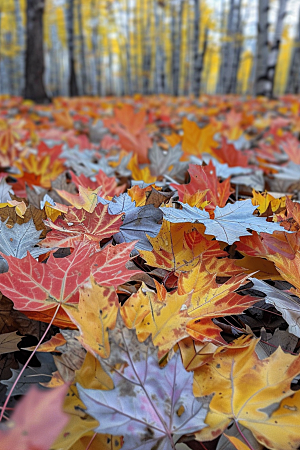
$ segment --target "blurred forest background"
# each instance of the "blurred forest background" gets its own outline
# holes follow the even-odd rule
[[[0,0],[0,94],[23,96],[39,101],[55,96],[98,95],[169,94],[173,95],[228,94],[241,94],[274,96],[286,93],[300,93],[300,0]]]

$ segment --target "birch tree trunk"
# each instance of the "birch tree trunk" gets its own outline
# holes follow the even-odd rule
[[[268,55],[267,74],[267,78],[265,84],[265,91],[264,95],[269,96],[267,97],[272,97],[274,93],[274,82],[276,69],[280,47],[283,25],[284,18],[286,14],[286,8],[288,0],[279,0],[279,6],[276,23],[275,33],[273,41]]]
[[[24,87],[23,83],[24,77],[24,57],[23,53],[24,41],[24,27],[23,27],[21,11],[20,0],[14,0],[15,25],[16,29],[16,36],[17,44],[20,49],[20,51],[17,57],[17,64],[16,62],[17,68],[17,94],[21,96]]]
[[[164,67],[163,69],[164,61],[164,57],[161,40],[161,8],[155,0],[153,7],[154,11],[155,27],[155,94],[162,94],[164,91]]]
[[[67,34],[68,38],[68,48],[69,70],[69,94],[71,97],[78,96],[78,88],[75,69],[74,45],[74,0],[68,0],[68,9],[67,22],[66,20],[68,30]]]
[[[268,56],[269,52],[268,47],[268,20],[269,0],[259,0],[258,9],[257,41],[256,65],[255,88],[255,95],[264,95],[266,92],[266,83],[268,80]]]
[[[226,40],[222,46],[221,63],[219,77],[219,85],[221,92],[227,94],[232,93],[233,88],[237,83],[233,81],[236,79],[239,62],[240,51],[237,46],[237,36],[240,30],[240,21],[241,0],[230,0],[230,7],[228,15]]]
[[[243,33],[241,17],[241,1],[239,0],[236,10],[236,22],[235,33],[233,43],[233,60],[231,73],[231,77],[229,83],[227,87],[227,93],[237,93],[237,78],[241,55],[242,54],[243,40],[242,35]]]
[[[286,87],[286,93],[299,94],[300,90],[300,7],[299,12],[297,28],[297,33],[296,37],[294,41],[294,46],[290,65],[288,79]]]
[[[150,34],[151,24],[151,16],[149,13],[147,16],[147,22],[146,29],[144,33],[143,44],[143,63],[142,61],[143,69],[143,94],[145,95],[149,94],[150,75],[151,63],[151,38]],[[144,17],[146,13],[145,2],[145,0],[143,0],[142,3],[143,4],[143,8],[142,17]]]
[[[26,99],[30,99],[39,103],[43,103],[49,101],[48,97],[45,90],[43,78],[44,72],[44,61],[43,38],[43,16],[45,4],[45,0],[27,0],[26,15],[27,22],[26,25],[26,32],[27,36],[26,43],[25,68],[25,89],[24,96]]]
[[[172,13],[177,15],[177,21],[175,35],[176,37],[173,42],[173,58],[174,56],[172,67],[173,65],[173,95],[178,97],[179,93],[180,71],[181,44],[182,19],[183,13],[183,0],[179,0],[179,7],[178,16],[175,7]]]
[[[194,31],[193,54],[193,67],[194,71],[193,76],[193,91],[196,98],[199,97],[200,91],[200,81],[199,74],[200,76],[199,64],[200,60],[199,56],[199,47],[200,25],[200,7],[199,0],[194,0]]]
[[[80,53],[80,66],[81,70],[82,86],[82,91],[83,95],[86,95],[88,91],[88,82],[86,66],[85,51],[85,42],[84,38],[82,12],[82,7],[81,0],[77,0],[77,14],[79,31]]]
[[[224,70],[223,62],[225,59],[226,45],[226,41],[224,37],[225,35],[226,20],[225,9],[225,2],[226,1],[222,0],[221,21],[220,19],[221,37],[223,40],[221,46],[221,54],[220,56],[221,60],[216,91],[217,94],[222,94],[224,90],[223,86],[224,76],[223,74]]]
[[[132,76],[131,57],[131,53],[130,32],[130,17],[129,0],[126,0],[126,21],[125,25],[126,29],[126,45],[125,43],[126,51],[126,60],[127,58],[126,64],[127,86],[127,93],[128,95],[132,95],[133,90],[132,89]]]

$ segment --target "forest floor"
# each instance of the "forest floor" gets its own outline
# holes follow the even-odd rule
[[[143,97],[138,94],[132,98],[57,98],[49,105],[38,105],[12,97],[0,97],[0,384],[1,450],[39,450],[160,449],[228,450],[295,449],[300,445],[300,252],[300,98],[288,95],[277,100],[204,95],[198,100],[160,96]]]

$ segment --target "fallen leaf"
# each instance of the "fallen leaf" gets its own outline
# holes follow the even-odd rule
[[[249,200],[235,202],[234,204],[228,204],[223,208],[216,207],[214,211],[214,218],[212,219],[207,211],[198,209],[197,207],[191,207],[190,205],[181,203],[182,209],[160,207],[164,215],[165,220],[175,223],[181,223],[185,222],[196,223],[202,223],[205,225],[207,234],[215,236],[219,240],[231,244],[239,240],[240,236],[246,236],[251,234],[246,229],[251,229],[260,232],[264,232],[272,234],[275,231],[282,231],[282,227],[276,223],[271,222],[267,222],[264,218],[253,216],[253,213],[256,207],[252,205],[251,200]]]
[[[12,352],[19,351],[19,349],[17,345],[22,340],[22,336],[18,336],[16,332],[12,332],[8,333],[0,334],[0,355],[3,354]]]
[[[87,407],[87,412],[98,420],[100,424],[96,429],[97,432],[104,433],[122,434],[124,441],[123,450],[130,450],[144,447],[162,449],[174,447],[176,441],[183,435],[192,433],[202,428],[207,411],[206,399],[197,399],[193,397],[192,390],[190,383],[192,375],[184,370],[179,353],[174,356],[162,370],[160,368],[154,354],[154,350],[149,343],[142,344],[137,341],[134,332],[119,326],[110,335],[114,341],[111,345],[115,348],[113,352],[113,367],[110,359],[104,363],[113,369],[112,379],[114,383],[114,389],[108,391],[87,389],[78,385],[78,389],[81,399]],[[127,367],[121,372],[115,368],[118,361],[127,363]],[[171,405],[166,410],[166,404]],[[134,347],[134,354],[130,351]]]
[[[27,394],[16,407],[12,416],[11,421],[9,421],[4,429],[0,430],[1,450],[10,450],[13,448],[16,450],[27,450],[31,449],[46,450],[50,448],[57,436],[67,423],[69,419],[68,415],[62,412],[62,403],[67,391],[67,385],[47,391],[40,391],[33,386]]]

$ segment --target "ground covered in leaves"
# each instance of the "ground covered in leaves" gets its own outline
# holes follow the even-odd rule
[[[132,98],[57,98],[49,106],[38,106],[18,98],[0,98],[0,352],[1,450],[109,450],[175,450],[193,449],[220,450],[291,450],[300,447],[300,323],[300,141],[300,98],[289,96],[276,100],[229,97],[201,97],[198,101],[181,98],[136,96]]]

